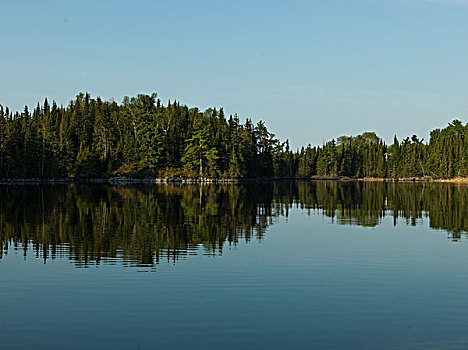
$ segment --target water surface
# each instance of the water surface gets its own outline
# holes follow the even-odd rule
[[[268,184],[233,186],[79,186],[0,186],[0,347],[4,349],[314,349],[468,349],[465,327],[468,320],[468,290],[467,206],[468,187],[444,184],[347,183],[328,182],[280,182]]]

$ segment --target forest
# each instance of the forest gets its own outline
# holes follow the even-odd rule
[[[65,107],[46,100],[31,112],[26,106],[22,112],[14,112],[0,104],[0,178],[107,178],[116,176],[135,177],[223,178],[228,179],[261,178],[364,177],[393,178],[424,177],[433,178],[468,177],[468,142],[464,142],[468,127],[458,120],[451,121],[446,128],[432,130],[428,143],[414,135],[400,141],[395,137],[392,144],[388,145],[372,131],[355,136],[341,136],[318,146],[309,146],[293,151],[287,141],[278,140],[262,121],[255,124],[248,118],[243,123],[237,115],[226,116],[222,108],[210,108],[204,111],[181,104],[177,101],[162,103],[155,93],[151,95],[140,94],[135,97],[125,97],[121,103],[93,98],[87,93],[81,93]]]

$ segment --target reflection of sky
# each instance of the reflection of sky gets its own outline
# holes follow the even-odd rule
[[[284,218],[269,228],[262,242],[241,243],[234,249],[224,249],[222,256],[196,255],[175,264],[161,264],[155,273],[134,273],[140,269],[123,268],[118,265],[103,265],[98,268],[76,269],[65,259],[44,262],[31,256],[24,260],[21,253],[9,255],[0,262],[0,306],[2,310],[0,321],[0,338],[4,347],[10,349],[139,349],[160,348],[183,349],[218,348],[319,349],[408,349],[437,347],[450,348],[467,343],[465,325],[468,320],[466,292],[468,283],[465,267],[468,261],[465,244],[453,244],[439,232],[429,231],[426,223],[412,227],[403,223],[393,226],[392,218],[386,216],[382,225],[372,228],[331,224],[331,219],[320,215],[308,215],[294,208],[287,222]]]
[[[427,140],[429,129],[444,126],[455,117],[466,118],[468,114],[466,103],[468,11],[467,1],[394,0],[270,1],[195,1],[182,0],[167,2],[143,0],[133,2],[84,0],[79,3],[55,0],[43,2],[25,1],[3,1],[1,5],[0,37],[2,45],[0,72],[0,103],[21,110],[26,103],[32,108],[46,96],[57,99],[59,104],[66,104],[80,91],[89,91],[92,95],[121,101],[123,96],[156,91],[164,101],[175,98],[192,106],[224,106],[228,114],[237,112],[244,118],[263,119],[279,137],[292,139],[293,148],[310,143],[315,144],[345,134],[356,134],[366,130],[375,131],[391,144],[394,132],[401,138],[416,133]]]

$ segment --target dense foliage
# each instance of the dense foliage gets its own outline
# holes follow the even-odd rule
[[[149,177],[170,176],[228,178],[338,176],[357,177],[452,177],[468,175],[468,143],[464,141],[468,127],[456,120],[443,130],[433,130],[428,145],[414,135],[399,142],[396,138],[391,146],[387,146],[375,133],[369,132],[354,137],[342,136],[319,147],[306,147],[297,152],[291,151],[288,141],[282,143],[268,130],[262,121],[254,125],[249,118],[242,124],[236,114],[227,118],[222,109],[211,108],[203,111],[173,102],[164,106],[155,94],[126,98],[120,103],[91,98],[89,94],[79,94],[67,107],[58,107],[55,101],[50,105],[47,99],[31,113],[26,106],[22,113],[14,113],[0,105],[0,178],[104,177],[117,176]]]
[[[125,98],[120,105],[113,101],[103,101],[99,98],[93,99],[87,94],[79,94],[66,108],[57,106],[55,102],[50,106],[46,98],[42,106],[38,105],[31,115],[26,106],[22,113],[13,114],[7,109],[0,108],[0,177],[105,177],[115,175],[144,176],[162,176],[166,175],[220,177],[260,177],[274,174],[285,175],[282,156],[290,154],[286,143],[282,144],[270,133],[262,122],[255,125],[248,119],[243,125],[237,116],[226,118],[222,109],[209,109],[204,112],[173,102],[164,107],[155,95],[139,95],[133,98]]]
[[[395,136],[393,145],[387,146],[374,132],[367,132],[355,137],[342,136],[325,144],[321,147],[311,147],[303,148],[297,157],[298,161],[298,168],[297,175],[307,177],[316,175],[323,176],[333,176],[395,178],[424,177],[441,178],[464,177],[468,176],[468,143],[465,139],[465,135],[468,135],[468,125],[463,126],[459,120],[455,120],[443,129],[436,129],[431,132],[429,143],[425,143],[415,135],[406,138],[400,142]]]

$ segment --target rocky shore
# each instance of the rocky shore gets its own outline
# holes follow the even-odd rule
[[[288,177],[250,178],[240,178],[236,179],[220,178],[185,178],[181,177],[165,178],[142,178],[122,177],[100,178],[73,178],[8,178],[0,179],[0,185],[8,184],[13,185],[48,184],[70,184],[74,183],[89,184],[104,184],[106,183],[115,185],[122,184],[230,184],[255,183],[292,180],[321,181],[356,181],[356,179],[344,177],[325,177],[303,178]]]
[[[231,184],[254,183],[294,180],[313,181],[354,181],[377,182],[446,182],[451,183],[468,184],[468,178],[435,179],[429,178],[401,178],[397,179],[389,178],[361,178],[339,177],[315,177],[307,178],[285,177],[229,179],[223,178],[184,178],[180,177],[168,178],[140,178],[122,177],[100,178],[71,178],[0,178],[0,185],[23,185],[46,184],[110,184],[115,185],[138,184]]]

